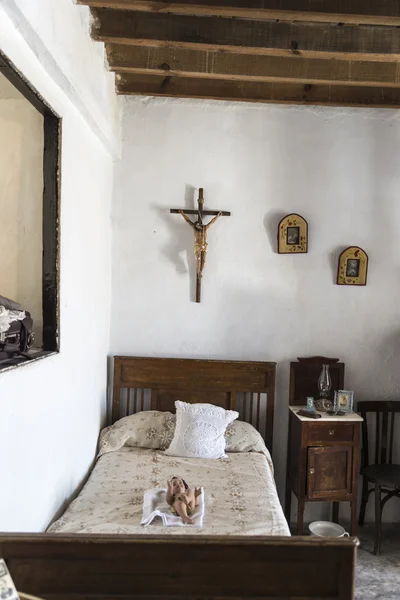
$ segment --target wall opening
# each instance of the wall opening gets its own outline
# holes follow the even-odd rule
[[[61,120],[4,55],[0,51],[0,149],[2,158],[0,169],[0,295],[9,298],[21,305],[22,310],[29,312],[33,320],[34,341],[32,347],[22,354],[0,352],[0,369],[27,363],[32,360],[46,356],[59,350],[59,311],[58,307],[59,287],[59,156]]]

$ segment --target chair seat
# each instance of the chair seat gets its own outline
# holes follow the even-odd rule
[[[366,467],[362,470],[362,475],[365,475],[370,481],[382,486],[392,488],[400,488],[400,464],[376,464],[374,465],[370,465]]]

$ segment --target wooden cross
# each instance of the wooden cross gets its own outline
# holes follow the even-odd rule
[[[192,228],[195,236],[195,244],[194,249],[196,257],[197,266],[196,283],[196,303],[200,303],[201,299],[201,280],[206,258],[207,248],[206,234],[209,227],[221,216],[229,216],[232,214],[226,211],[206,210],[203,209],[204,203],[203,188],[199,188],[198,206],[197,210],[189,209],[170,209],[170,213],[179,213]],[[214,218],[207,224],[203,225],[203,216],[214,215]],[[196,219],[194,222],[186,215],[196,215]]]

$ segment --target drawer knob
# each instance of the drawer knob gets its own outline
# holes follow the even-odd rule
[[[329,435],[334,435],[335,434],[335,430],[329,430]]]
[[[314,474],[314,468],[310,468],[309,470],[309,474]]]

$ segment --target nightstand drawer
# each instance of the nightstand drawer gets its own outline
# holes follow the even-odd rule
[[[310,443],[341,442],[339,441],[348,442],[353,441],[354,431],[354,426],[352,423],[324,422],[320,422],[316,421],[315,423],[307,423],[305,433],[307,437],[307,442]]]

